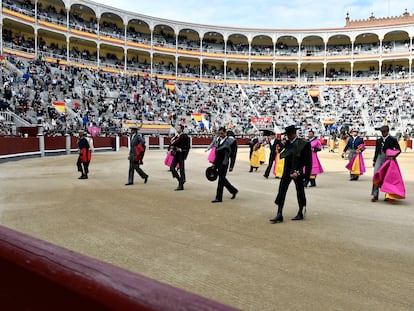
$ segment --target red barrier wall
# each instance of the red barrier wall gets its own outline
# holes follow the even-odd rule
[[[4,155],[21,153],[30,152],[36,152],[40,151],[39,146],[38,138],[32,137],[25,138],[15,137],[0,137],[0,155]]]
[[[115,146],[115,138],[113,137],[97,137],[95,138],[93,143],[95,148],[99,148],[110,147],[114,148]]]
[[[50,137],[51,136],[46,136],[44,137],[45,143],[45,150],[49,150],[64,149],[66,148],[66,137],[62,136]]]
[[[69,311],[78,310],[99,311],[111,310],[130,311],[135,310],[171,310],[230,311],[235,309],[204,298],[127,271],[117,267],[34,238],[4,227],[0,225],[0,273],[1,277],[0,304],[0,310],[24,310],[40,311],[49,310]]]
[[[155,145],[159,145],[159,141],[161,140],[157,137],[149,137],[149,145],[151,146]]]
[[[30,152],[39,152],[39,143],[37,137],[30,137],[26,138],[16,137],[0,137],[0,155],[6,155]],[[45,136],[45,150],[51,150],[66,149],[66,137],[62,136],[53,137]],[[94,148],[115,148],[115,137],[94,137]],[[192,146],[208,146],[211,142],[211,137],[192,137]],[[159,137],[149,137],[150,146],[155,147],[159,146]],[[122,136],[119,141],[121,147],[128,147],[128,136]],[[248,137],[237,138],[239,146],[245,146],[249,139]],[[78,138],[73,136],[70,138],[71,142],[71,149],[77,149],[77,144]],[[374,147],[376,142],[374,138],[364,140],[366,146]],[[170,138],[164,135],[164,146],[168,146],[170,142]],[[412,149],[412,140],[407,141],[408,148]],[[326,139],[321,139],[322,144],[326,144]]]

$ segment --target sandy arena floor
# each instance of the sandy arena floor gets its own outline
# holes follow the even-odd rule
[[[143,169],[150,175],[147,185],[136,175],[134,185],[126,188],[128,164],[126,147],[118,152],[94,153],[89,180],[77,180],[76,155],[25,159],[0,164],[0,224],[61,246],[99,259],[146,276],[244,310],[387,310],[414,310],[414,152],[400,154],[399,161],[407,187],[407,199],[392,205],[381,201],[370,203],[373,149],[367,150],[365,156],[368,172],[357,181],[349,181],[344,160],[336,153],[320,152],[320,158],[326,172],[317,178],[318,188],[307,188],[308,208],[307,218],[302,222],[289,221],[298,211],[293,183],[288,194],[284,214],[286,221],[281,224],[270,224],[268,220],[276,214],[274,202],[279,180],[274,178],[263,179],[264,165],[255,173],[248,173],[248,149],[240,149],[235,171],[228,174],[229,180],[240,190],[237,199],[231,200],[227,191],[222,204],[211,204],[217,184],[207,181],[203,171],[208,165],[204,149],[192,149],[187,162],[187,181],[185,191],[175,192],[176,183],[163,164],[165,151],[151,150],[146,153]]]

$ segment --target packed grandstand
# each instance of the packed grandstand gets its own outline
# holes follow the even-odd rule
[[[42,125],[48,135],[63,135],[87,127],[100,128],[100,135],[116,135],[128,131],[126,125],[144,121],[148,133],[156,135],[168,132],[169,125],[183,123],[190,134],[210,134],[220,126],[231,127],[236,134],[244,135],[258,132],[261,128],[271,128],[279,132],[288,124],[297,124],[305,131],[312,128],[321,136],[337,135],[341,128],[356,127],[367,136],[378,134],[375,128],[387,123],[395,136],[413,136],[414,90],[412,83],[413,37],[414,16],[405,11],[401,16],[392,18],[370,18],[363,21],[352,21],[347,15],[345,27],[332,29],[276,30],[219,27],[167,20],[124,11],[88,1],[56,1],[2,1],[2,17],[1,63],[2,89],[0,97],[0,135],[19,135],[18,127]]]

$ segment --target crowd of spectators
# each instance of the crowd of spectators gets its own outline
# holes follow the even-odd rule
[[[405,84],[335,87],[319,87],[319,96],[311,98],[308,87],[264,87],[255,85],[220,84],[195,82],[175,83],[175,91],[166,88],[166,81],[151,77],[97,71],[47,63],[40,58],[36,60],[30,60],[9,56],[7,60],[8,65],[1,68],[1,82],[0,109],[12,111],[28,124],[43,124],[46,134],[55,135],[76,132],[83,128],[94,126],[101,128],[101,135],[122,134],[125,130],[123,122],[139,120],[151,123],[185,124],[187,131],[191,134],[209,134],[222,125],[231,128],[236,134],[247,135],[258,132],[260,128],[273,128],[280,132],[287,124],[300,124],[303,132],[312,129],[321,135],[330,135],[324,122],[328,120],[333,121],[337,129],[344,126],[357,127],[366,135],[377,135],[375,128],[385,123],[389,125],[393,133],[401,135],[414,135],[414,104],[414,86]],[[61,113],[55,109],[53,102],[65,102],[67,112]],[[2,134],[10,134],[12,129],[2,120],[0,129]],[[200,123],[193,115],[201,115],[203,119]]]
[[[153,73],[160,75],[183,75],[194,78],[202,78],[224,79],[224,71],[226,71],[226,79],[230,80],[271,81],[294,81],[298,79],[298,73],[295,68],[282,67],[276,69],[274,74],[271,65],[258,67],[253,65],[249,70],[247,64],[230,64],[212,65],[203,62],[201,73],[199,65],[189,64],[181,61],[176,65],[170,61],[154,61],[152,68]],[[132,55],[127,57],[127,61],[124,65],[125,58],[114,53],[103,52],[98,56],[97,48],[80,48],[74,43],[67,46],[66,42],[59,43],[55,42],[46,43],[43,37],[39,36],[37,42],[37,50],[40,55],[64,60],[68,57],[70,61],[88,65],[97,66],[98,58],[101,66],[123,70],[126,64],[126,70],[151,73],[151,67],[145,58],[141,58]],[[310,82],[323,80],[332,81],[345,81],[350,80],[351,76],[350,68],[335,68],[328,65],[325,77],[322,68],[310,70],[301,69],[300,76],[302,81]],[[34,37],[28,37],[15,30],[3,29],[3,44],[7,47],[33,54],[35,50],[35,42]],[[405,79],[409,76],[409,68],[401,64],[384,64],[381,69],[381,78],[398,80]],[[352,74],[354,80],[380,80],[380,71],[378,67],[371,66],[370,68],[360,69],[356,68]],[[197,49],[199,44],[188,39],[184,36],[179,36],[178,47],[188,49]],[[162,33],[153,36],[158,45],[171,45],[174,38]],[[119,33],[120,29],[109,23],[103,23],[102,27],[110,33]],[[134,38],[147,38],[147,35],[136,32],[134,34],[133,27],[127,33]],[[270,48],[264,46],[252,47],[253,53],[262,53]],[[230,51],[236,52],[245,45],[240,44],[236,45],[231,44],[227,46]],[[217,43],[208,40],[202,43],[206,46],[217,48]],[[288,48],[282,44],[279,47],[280,51],[284,51]],[[224,52],[224,42],[219,49]],[[358,51],[363,48],[357,45]],[[395,41],[392,46],[395,46]]]

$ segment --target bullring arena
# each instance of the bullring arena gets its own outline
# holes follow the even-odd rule
[[[268,220],[276,213],[274,202],[279,180],[274,178],[263,179],[264,166],[254,173],[248,173],[248,148],[240,148],[234,172],[228,174],[229,180],[240,190],[235,200],[230,200],[230,193],[225,194],[223,203],[213,205],[216,183],[207,181],[203,173],[207,164],[205,148],[192,148],[187,163],[187,181],[184,192],[173,191],[176,185],[163,163],[165,150],[149,150],[145,156],[143,169],[150,175],[147,185],[136,176],[134,186],[126,187],[128,164],[126,147],[117,152],[97,152],[93,154],[89,180],[77,180],[76,155],[24,159],[0,164],[1,211],[0,221],[2,225],[174,286],[243,310],[413,310],[414,268],[412,264],[414,257],[414,198],[413,152],[402,153],[398,158],[407,191],[407,198],[394,204],[381,201],[370,203],[372,148],[365,151],[367,173],[358,181],[349,181],[344,161],[337,153],[319,152],[325,172],[317,178],[318,187],[306,189],[308,202],[306,219],[302,222],[289,221],[298,210],[293,186],[289,188],[284,215],[287,220],[280,224],[270,224]]]
[[[354,20],[346,13],[344,27],[324,29],[255,29],[196,24],[143,15],[85,0],[4,0],[1,4],[0,72],[1,76],[0,115],[0,309],[77,310],[228,310],[232,307],[244,310],[414,310],[414,272],[414,180],[412,142],[414,135],[414,47],[414,16],[406,9],[400,16],[383,18],[372,15],[364,20]],[[337,152],[321,151],[320,156],[325,172],[317,178],[317,188],[307,188],[307,215],[304,221],[291,221],[297,210],[296,196],[292,186],[288,193],[283,223],[272,225],[269,221],[276,213],[275,198],[280,179],[263,177],[264,166],[249,174],[248,150],[244,140],[264,129],[273,129],[278,135],[289,124],[299,125],[302,135],[313,129],[324,142],[341,138],[350,128],[357,128],[370,143],[364,153],[368,171],[357,181],[349,181],[344,161]],[[378,135],[377,127],[388,124],[392,135],[410,146],[398,156],[408,198],[391,204],[382,200],[371,202],[373,143]],[[242,139],[235,168],[227,177],[240,190],[234,201],[227,192],[222,203],[212,204],[217,184],[206,180],[204,171],[208,165],[205,148],[219,126],[231,128]],[[184,191],[174,191],[176,184],[164,163],[166,141],[161,142],[179,123],[192,137],[205,139],[203,144],[193,146],[186,165],[187,179]],[[150,175],[145,185],[136,174],[134,186],[126,187],[128,168],[127,136],[130,126],[142,124],[141,132],[149,142],[159,140],[159,149],[152,143],[145,156],[143,169]],[[76,169],[76,138],[80,130],[96,130],[95,146],[88,180],[79,180]],[[100,302],[111,304],[112,308],[86,308],[85,297],[88,303]],[[141,279],[140,275],[185,291],[179,291]],[[37,276],[46,271],[55,283],[49,284]],[[125,309],[123,303],[132,302],[132,307]],[[55,308],[43,305],[53,300]]]

